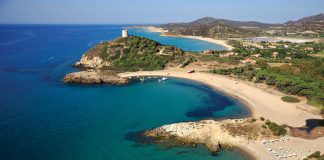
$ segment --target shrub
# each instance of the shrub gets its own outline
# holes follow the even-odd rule
[[[261,125],[261,127],[267,129],[267,126],[265,125]]]
[[[312,159],[310,158],[316,158],[316,159],[320,158],[321,154],[321,152],[319,151],[317,151],[313,153],[306,158]]]
[[[263,121],[266,119],[264,117],[260,117],[260,120]]]
[[[287,131],[285,128],[287,126],[283,125],[279,125],[273,122],[269,121],[268,121],[264,124],[266,124],[268,128],[272,131],[273,135],[277,136],[284,135],[288,132]]]
[[[298,98],[290,96],[285,96],[281,98],[283,101],[291,103],[297,103],[301,101],[298,99]]]

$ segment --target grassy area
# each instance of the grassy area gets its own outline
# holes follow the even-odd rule
[[[267,127],[268,128],[272,131],[273,135],[277,136],[284,135],[288,132],[287,131],[285,128],[287,127],[284,125],[279,125],[275,123],[268,120],[265,122],[265,124]]]
[[[285,96],[281,98],[283,101],[291,103],[296,103],[300,102],[300,99],[297,98],[292,96]]]

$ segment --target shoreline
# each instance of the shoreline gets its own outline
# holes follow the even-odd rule
[[[239,101],[247,106],[251,112],[251,117],[258,118],[262,116],[267,119],[282,124],[286,124],[293,127],[300,127],[306,125],[306,120],[314,118],[319,119],[323,118],[319,115],[315,115],[297,108],[297,105],[304,102],[296,103],[289,103],[282,101],[280,95],[272,94],[261,89],[241,82],[240,80],[232,79],[224,76],[207,73],[198,72],[191,74],[187,73],[186,69],[174,68],[170,69],[155,71],[149,71],[127,72],[117,74],[124,78],[130,77],[141,76],[160,76],[180,78],[191,80],[198,82],[211,87],[216,90]],[[277,105],[283,106],[280,108],[271,107]],[[284,111],[291,111],[286,113],[279,114]],[[266,101],[262,99],[272,100],[270,101]],[[259,98],[259,96],[263,96],[263,98]],[[253,94],[253,91],[258,92]],[[287,118],[288,115],[291,118]]]
[[[222,76],[208,73],[197,72],[192,74],[187,73],[186,69],[170,68],[172,69],[168,69],[157,71],[150,71],[128,72],[118,74],[122,77],[147,76],[161,76],[181,78],[192,80],[209,86],[222,93],[238,100],[251,110],[251,115],[248,117],[253,117],[257,119],[262,116],[263,117],[279,124],[285,124],[297,127],[305,126],[307,119],[322,119],[321,116],[312,114],[297,108],[297,103],[295,104],[283,102],[280,95],[272,94],[261,89],[241,82],[237,80]],[[273,156],[268,153],[266,146],[259,143],[249,143],[237,146],[241,150],[245,151],[256,159],[273,159]],[[311,150],[319,150],[323,153],[324,144],[320,142],[324,141],[324,137],[313,140],[308,140],[296,137],[286,136],[294,140],[289,142],[291,144],[282,144],[292,148],[295,146],[316,146]],[[307,156],[308,150],[300,154]],[[281,144],[275,144],[271,147],[277,147]]]
[[[223,46],[225,49],[230,51],[235,48],[231,46],[226,43],[226,40],[215,39],[207,37],[195,36],[179,35],[171,35],[165,34],[169,32],[168,30],[165,30],[162,28],[152,26],[148,26],[146,27],[139,27],[137,28],[142,28],[146,29],[150,32],[157,32],[161,34],[161,36],[176,37],[188,38],[193,39],[204,41],[212,43]]]

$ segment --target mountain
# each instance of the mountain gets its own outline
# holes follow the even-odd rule
[[[237,27],[243,28],[244,27],[249,28],[247,27],[256,28],[263,28],[275,25],[273,24],[263,23],[255,21],[238,21],[223,19],[216,19],[212,17],[205,17],[203,18],[202,18],[192,22],[189,23],[194,24],[223,24],[232,26]]]
[[[199,36],[210,37],[219,39],[244,37],[255,36],[259,33],[253,30],[249,30],[244,28],[240,28],[239,22],[231,21],[230,20],[216,19],[209,17],[204,17],[206,18],[198,19],[198,20],[187,23],[172,23],[159,26],[169,31],[169,34],[176,35],[190,35]],[[243,22],[240,24],[248,24],[247,22]],[[252,27],[255,29],[254,25]]]
[[[274,33],[278,36],[286,36],[290,33],[303,34],[304,32],[322,35],[324,28],[324,14],[319,14],[312,16],[306,17],[296,21],[289,21],[285,23],[281,24],[273,24],[265,23],[254,21],[238,21],[223,19],[218,19],[211,17],[206,17],[187,23],[172,23],[161,25],[159,26],[164,29],[168,30],[170,35],[186,35],[201,36],[215,38],[219,39],[234,38],[244,38],[248,37],[259,36],[267,32]]]
[[[322,13],[320,14],[319,14],[312,16],[305,17],[296,21],[289,21],[285,23],[286,27],[288,27],[292,29],[296,32],[310,31],[315,32],[320,34],[324,34],[324,14]]]
[[[289,25],[298,25],[310,23],[324,23],[324,13],[320,13],[322,14],[319,14],[311,16],[305,17],[296,21],[289,21],[284,24]]]

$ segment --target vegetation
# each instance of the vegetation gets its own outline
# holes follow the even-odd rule
[[[289,96],[285,96],[281,98],[283,101],[291,103],[296,103],[300,102],[300,99],[299,99],[295,97]]]
[[[268,62],[290,62],[294,60],[302,59],[308,59],[310,54],[320,54],[324,49],[324,43],[309,42],[300,44],[296,43],[284,42],[273,43],[269,42],[261,42],[257,44],[259,45],[244,45],[243,42],[235,40],[230,40],[228,43],[234,47],[234,51],[241,54],[239,56],[248,57],[254,54],[260,54],[263,60],[267,61]],[[275,57],[272,57],[274,52],[276,52],[279,54]]]
[[[176,59],[181,59],[183,56],[183,52],[181,49],[170,46],[166,46],[162,45],[157,42],[143,37],[132,36],[130,37],[117,39],[111,42],[106,42],[100,44],[94,48],[90,49],[86,54],[86,56],[93,56],[98,55],[102,59],[112,64],[109,69],[124,71],[151,70],[160,70],[164,68],[167,63]]]
[[[322,156],[320,151],[317,151],[313,153],[308,156],[307,157],[307,158],[302,159],[304,160],[314,159],[317,160],[324,160],[324,156],[323,154]]]
[[[285,128],[287,127],[284,125],[279,125],[275,123],[268,120],[265,122],[265,124],[267,127],[268,128],[272,131],[273,135],[277,136],[284,135],[288,132],[287,131]]]
[[[255,83],[264,83],[268,85],[276,87],[279,90],[285,93],[293,95],[302,96],[307,98],[309,104],[320,107],[320,108],[324,108],[324,59],[315,59],[311,58],[311,59],[293,62],[292,64],[288,65],[284,65],[280,67],[272,67],[272,68],[265,66],[261,67],[257,66],[248,65],[244,67],[237,67],[225,69],[217,69],[209,71],[215,74],[230,75],[235,76],[242,79],[246,79],[252,81],[253,79]]]
[[[171,46],[165,46],[165,52],[173,52],[169,55],[156,55],[159,51],[159,46],[162,51],[161,45],[157,42],[146,38],[138,37],[130,37],[128,38],[123,38],[119,39],[114,43],[118,43],[112,49],[116,50],[120,50],[119,54],[109,57],[109,59],[118,69],[125,70],[135,71],[136,70],[158,70],[163,69],[166,63],[174,58],[175,58],[176,54],[182,54],[182,49],[176,49]],[[124,45],[126,47],[120,47]]]

